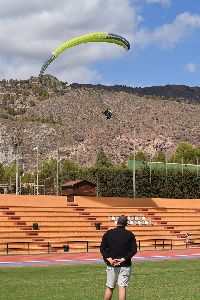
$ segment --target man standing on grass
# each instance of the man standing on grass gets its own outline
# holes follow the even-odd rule
[[[112,296],[116,283],[118,284],[119,288],[119,300],[126,300],[126,287],[128,286],[130,277],[131,269],[131,259],[137,252],[137,246],[135,237],[133,233],[125,229],[128,220],[126,216],[123,215],[118,218],[117,225],[115,229],[108,230],[104,235],[100,246],[100,250],[103,257],[107,265],[107,279],[105,295],[105,300],[111,300]]]

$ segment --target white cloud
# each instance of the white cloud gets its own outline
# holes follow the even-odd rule
[[[134,7],[128,0],[61,0],[57,1],[49,0],[1,0],[0,21],[0,53],[1,69],[0,78],[27,78],[31,76],[37,76],[41,66],[44,61],[59,44],[73,37],[90,32],[101,31],[114,32],[124,36],[132,42],[133,38],[134,28],[139,20]],[[119,47],[108,44],[96,44],[95,46],[87,43],[86,47],[80,46],[68,51],[68,53],[62,54],[62,59],[53,62],[47,73],[51,70],[51,74],[67,81],[73,81],[82,82],[86,80],[91,81],[101,75],[90,67],[91,63],[104,59],[114,59],[122,56],[125,52]]]
[[[151,4],[158,3],[164,6],[168,6],[171,5],[172,0],[146,0],[146,2]]]
[[[177,15],[173,23],[167,24],[153,30],[154,31],[150,31],[147,29],[143,28],[137,32],[135,36],[136,42],[139,46],[144,47],[150,44],[156,44],[164,48],[171,48],[177,44],[179,42],[186,39],[190,35],[194,32],[195,29],[199,29],[200,27],[200,15],[196,15],[187,12]]]
[[[197,69],[197,65],[194,63],[189,63],[185,65],[185,70],[191,73],[195,73]]]

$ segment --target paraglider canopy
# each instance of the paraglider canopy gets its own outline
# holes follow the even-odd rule
[[[113,43],[123,47],[127,50],[131,49],[130,48],[130,45],[128,41],[123,37],[119,35],[113,33],[99,32],[94,32],[96,33],[91,33],[77,37],[73,39],[69,40],[62,44],[57,47],[52,53],[50,57],[46,60],[42,66],[39,75],[40,82],[45,71],[51,62],[57,57],[64,51],[70,48],[84,43],[93,42],[102,42]]]

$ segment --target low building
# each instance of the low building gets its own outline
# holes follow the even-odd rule
[[[71,199],[72,202],[73,200],[73,196],[95,196],[96,190],[96,185],[86,180],[76,180],[68,182],[67,182],[62,185],[61,188],[61,195],[63,196],[67,196],[68,200]]]

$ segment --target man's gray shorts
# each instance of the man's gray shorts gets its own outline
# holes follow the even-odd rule
[[[128,286],[130,278],[131,272],[131,267],[117,267],[107,266],[107,271],[106,269],[107,275],[107,281],[106,286],[110,288],[114,288],[117,282],[118,286],[124,287]]]

